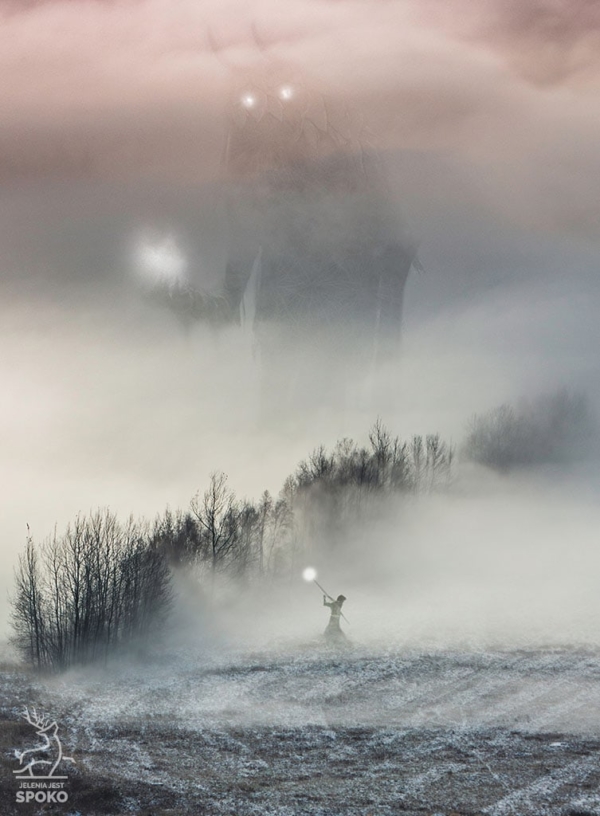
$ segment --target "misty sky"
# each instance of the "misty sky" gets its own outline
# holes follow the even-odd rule
[[[400,434],[438,430],[458,442],[469,415],[520,395],[565,385],[600,395],[598,354],[600,159],[600,6],[585,0],[269,0],[263,2],[168,0],[57,0],[23,2],[0,0],[0,422],[2,501],[0,533],[5,560],[0,582],[2,619],[13,565],[29,524],[40,539],[78,513],[100,505],[151,516],[168,505],[184,506],[214,468],[228,471],[234,488],[252,497],[267,487],[274,490],[311,447],[349,433],[360,437],[374,420],[373,407],[361,402],[308,426],[301,418],[283,434],[257,425],[257,382],[248,338],[230,329],[217,335],[200,325],[186,338],[172,316],[143,301],[135,284],[134,250],[141,234],[173,235],[194,286],[217,291],[225,259],[218,197],[225,108],[232,86],[266,60],[300,71],[322,93],[359,111],[386,161],[397,211],[419,240],[424,273],[412,274],[405,297],[403,362],[383,374],[394,399],[380,406],[384,421]]]

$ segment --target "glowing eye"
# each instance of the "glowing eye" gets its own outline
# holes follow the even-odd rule
[[[283,85],[279,90],[279,98],[282,100],[287,101],[291,99],[293,95],[293,91],[292,87],[288,85]]]
[[[250,94],[245,94],[241,99],[242,104],[244,107],[249,109],[254,107],[256,104],[256,99],[254,95]]]

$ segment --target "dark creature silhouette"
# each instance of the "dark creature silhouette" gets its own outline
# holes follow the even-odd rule
[[[314,89],[298,71],[269,60],[255,31],[259,63],[252,69],[229,65],[233,90],[229,105],[222,168],[227,193],[228,243],[223,289],[218,297],[208,297],[195,292],[169,292],[171,307],[179,309],[185,319],[240,323],[252,328],[263,372],[265,405],[284,410],[293,404],[303,407],[346,397],[349,383],[360,380],[398,352],[404,289],[411,267],[418,266],[415,243],[402,232],[377,152],[366,148],[366,127],[341,103]],[[222,62],[221,51],[210,37],[211,47]]]

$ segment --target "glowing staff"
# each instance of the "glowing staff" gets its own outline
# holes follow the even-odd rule
[[[325,596],[330,598],[330,600],[335,601],[335,599],[318,583],[316,579],[317,573],[315,569],[311,567],[307,567],[302,574],[304,580],[308,582],[312,582],[322,591]],[[350,623],[340,608],[340,614],[348,624]]]

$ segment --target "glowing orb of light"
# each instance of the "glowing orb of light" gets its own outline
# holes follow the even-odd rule
[[[279,99],[286,101],[290,100],[293,96],[293,88],[289,85],[283,85],[279,90]]]
[[[307,567],[302,574],[303,579],[308,582],[314,581],[317,577],[317,573],[315,569],[311,567]]]
[[[174,284],[183,284],[186,280],[187,261],[180,249],[173,235],[169,234],[163,236],[155,236],[145,235],[139,239],[134,251],[134,262],[138,276],[147,284],[157,284],[161,283]]]
[[[241,101],[243,106],[248,109],[255,107],[256,103],[256,98],[253,94],[247,93],[242,96]]]

